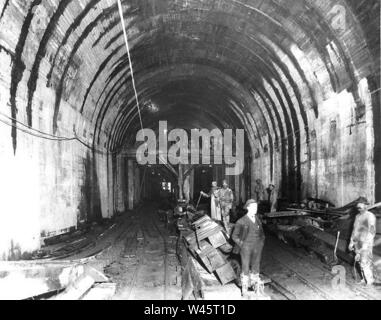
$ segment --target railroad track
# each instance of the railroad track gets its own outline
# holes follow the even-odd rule
[[[282,248],[291,254],[301,259],[306,259],[308,262],[310,264],[316,268],[320,269],[322,272],[331,274],[329,271],[328,266],[325,267],[314,262],[312,258],[306,255],[304,255],[300,253],[286,245],[282,244]],[[348,288],[360,296],[368,300],[380,300],[381,298],[381,292],[379,297],[377,297],[371,294],[370,294],[363,289],[347,279],[345,283]]]
[[[289,266],[273,256],[271,257],[280,265],[285,269],[287,269],[291,275],[306,286],[307,287],[313,291],[316,295],[324,300],[335,300],[335,297],[329,293],[324,290],[323,290],[314,284],[305,277],[298,272],[291,268]],[[283,290],[284,289],[289,293],[291,293],[296,299],[296,296],[294,295],[288,290],[281,286]]]
[[[144,263],[145,246],[143,242],[143,244],[138,242],[136,238],[138,232],[140,228],[139,223],[135,224],[134,224],[131,230],[134,237],[127,238],[125,242],[125,252],[127,252],[126,249],[134,244],[136,244],[136,249],[135,254],[137,258],[138,256],[137,264],[133,273],[132,278],[130,282],[128,287],[129,287],[128,293],[126,299],[129,300],[134,289],[136,288],[139,274]],[[144,235],[144,230],[143,232],[143,237]]]
[[[153,224],[160,236],[163,242],[164,252],[164,278],[163,285],[164,283],[163,290],[163,299],[167,301],[168,291],[168,247],[167,238],[165,234],[164,236],[156,222],[156,219],[153,219]]]
[[[154,208],[149,208],[144,209],[150,212],[145,212],[140,215],[139,216],[135,224],[135,228],[129,232],[135,235],[134,237],[130,237],[128,243],[126,243],[126,247],[133,245],[135,241],[137,245],[136,255],[137,257],[137,264],[134,270],[132,277],[128,285],[128,294],[126,295],[126,299],[130,299],[133,295],[134,291],[139,285],[144,285],[138,281],[140,280],[144,280],[144,273],[143,269],[149,267],[149,259],[152,252],[149,248],[152,244],[154,245],[160,242],[160,247],[158,252],[159,256],[163,255],[163,274],[161,284],[162,282],[163,289],[161,295],[165,301],[168,297],[169,277],[168,246],[166,234],[163,233],[162,227],[158,225],[157,217],[155,215]],[[142,237],[142,241],[137,240],[138,235]],[[139,278],[143,277],[143,279]]]
[[[270,286],[272,290],[283,296],[286,300],[297,300],[297,297],[290,291],[279,283],[279,282],[272,280],[268,285]]]

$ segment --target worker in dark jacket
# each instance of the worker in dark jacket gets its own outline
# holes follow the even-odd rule
[[[242,266],[241,280],[242,286],[242,295],[246,297],[249,286],[252,287],[255,292],[258,296],[265,296],[264,291],[264,285],[260,277],[260,266],[262,251],[264,245],[265,237],[261,222],[258,216],[257,217],[258,204],[255,200],[251,199],[246,202],[244,209],[247,209],[247,214],[240,219],[236,224],[232,235],[232,239],[240,249],[241,262]]]

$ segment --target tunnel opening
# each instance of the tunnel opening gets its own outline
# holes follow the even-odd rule
[[[272,184],[276,189],[280,212],[307,199],[316,199],[340,209],[360,197],[366,198],[371,206],[381,201],[380,20],[380,4],[378,0],[315,0],[120,0],[120,12],[117,1],[84,0],[41,1],[0,0],[0,193],[1,199],[0,260],[22,260],[38,253],[50,240],[96,226],[112,224],[118,217],[134,213],[144,204],[164,203],[163,209],[181,199],[210,212],[210,200],[200,196],[200,191],[208,193],[213,180],[221,187],[224,178],[232,190],[236,207],[241,209],[247,200],[258,197],[256,180],[260,179],[265,188]],[[168,161],[168,150],[176,145],[176,140],[162,140],[164,120],[166,137],[174,129],[183,130],[190,138],[192,130],[220,131],[233,130],[232,142],[238,135],[237,130],[244,130],[243,169],[238,174],[227,175],[226,171],[232,164],[215,162],[191,164],[191,145],[178,142],[177,156],[188,155],[188,162],[174,164]],[[136,152],[142,145],[137,136],[142,129],[155,136],[154,163],[139,163]],[[238,155],[237,144],[233,144],[233,157]],[[210,151],[213,157],[215,151],[212,140]]]

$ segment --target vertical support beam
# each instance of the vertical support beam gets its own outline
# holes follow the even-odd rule
[[[222,181],[225,177],[225,169],[224,165],[219,165],[218,168],[219,169],[218,182],[219,186],[222,186]]]
[[[107,174],[108,195],[107,204],[108,202],[107,211],[107,218],[111,218],[113,216],[114,208],[114,180],[113,161],[112,156],[107,156],[107,162],[108,164],[107,169],[108,167]]]
[[[234,195],[236,203],[239,203],[240,195],[240,175],[235,175],[234,177],[234,181],[235,187],[234,185],[235,195]]]
[[[381,122],[380,91],[378,91],[374,94],[373,101],[373,124],[375,140],[374,153],[373,157],[374,161],[375,169],[375,202],[381,202]]]
[[[191,201],[193,200],[194,192],[194,175],[195,169],[192,169],[189,176],[190,176],[190,197]]]
[[[372,77],[374,76],[368,78],[368,87],[371,94],[371,106],[369,112],[367,109],[367,122],[371,117],[372,128],[374,140],[373,153],[373,157],[374,171],[373,170],[374,178],[374,202],[376,203],[381,202],[381,108],[380,103],[381,99],[380,94],[380,81],[379,77]],[[372,135],[372,133],[367,133],[368,136]]]
[[[241,175],[240,178],[241,185],[241,189],[240,198],[243,203],[247,202],[246,201],[246,194],[245,189],[246,191],[245,180],[245,175]],[[238,202],[237,203],[238,205]]]
[[[338,138],[337,140],[339,145],[337,146],[338,150],[337,163],[339,170],[337,170],[338,177],[337,196],[336,195],[337,201],[337,205],[339,206],[343,206],[345,205],[344,196],[344,187],[345,189],[344,182],[344,169],[343,156],[344,152],[343,143],[342,130],[338,130]],[[339,116],[338,118],[337,116],[337,127],[340,128],[342,127],[342,121]]]
[[[140,199],[140,189],[141,185],[140,180],[140,170],[137,164],[134,161],[134,173],[135,177],[134,182],[134,190],[135,194],[134,199],[134,205],[136,205],[139,203]]]
[[[145,175],[144,173],[142,180],[143,178],[143,186],[141,196],[143,199],[147,197],[147,171],[146,173],[147,169],[148,168],[143,169],[145,170]]]
[[[218,182],[218,176],[219,178],[218,173],[218,165],[213,165],[213,180]]]
[[[378,164],[374,161],[376,160],[373,156],[377,156],[375,151],[377,150],[376,137],[377,133],[376,131],[380,132],[380,127],[374,129],[374,118],[377,114],[374,114],[372,99],[369,86],[370,85],[366,79],[362,79],[359,83],[358,90],[359,88],[359,95],[362,102],[365,106],[365,116],[366,126],[365,130],[366,144],[366,155],[365,159],[366,177],[366,183],[367,189],[364,193],[367,198],[371,203],[375,203],[377,197],[375,192],[376,186],[375,184],[377,179],[375,175],[376,168]],[[381,115],[378,113],[378,117]],[[379,104],[378,107],[379,110]]]
[[[244,189],[245,194],[245,198],[246,200],[250,198],[251,196],[251,182],[253,179],[251,175],[251,169],[252,165],[251,161],[251,157],[247,157],[245,160],[245,175],[244,173],[245,181],[245,191]]]
[[[131,210],[134,208],[134,179],[135,181],[134,172],[134,164],[132,159],[128,159],[127,165],[128,175],[128,209]]]
[[[178,180],[179,194],[179,199],[182,200],[183,200],[183,178],[184,168],[182,164],[179,164]]]
[[[257,180],[255,170],[256,163],[254,155],[251,162],[251,173],[250,171],[251,179],[251,192],[250,197],[254,199],[255,199],[255,195],[254,193],[256,181],[255,183],[256,178]]]
[[[116,206],[117,212],[124,212],[125,208],[124,198],[125,196],[124,187],[125,183],[124,178],[124,160],[122,155],[118,155],[117,158],[116,165],[117,163],[116,172],[116,184],[115,188],[116,188],[115,192],[116,196]]]

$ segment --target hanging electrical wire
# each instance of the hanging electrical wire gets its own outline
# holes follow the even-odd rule
[[[99,150],[89,145],[78,137],[75,131],[73,131],[75,137],[70,137],[56,136],[42,131],[31,127],[5,114],[0,112],[0,116],[1,115],[11,121],[11,123],[0,119],[0,122],[7,125],[15,128],[20,131],[35,137],[53,141],[73,141],[75,140],[79,142],[83,145],[97,153],[104,154],[116,154],[120,152],[123,147],[119,148],[113,151],[107,151]],[[139,118],[141,129],[144,131],[139,100],[134,75],[131,57],[124,19],[121,1],[117,0],[121,23],[123,31],[124,40],[126,47],[130,70],[132,82]],[[19,127],[17,124],[25,128],[25,129]]]
[[[78,137],[75,131],[73,130],[74,137],[56,136],[42,131],[31,127],[25,124],[20,121],[9,116],[1,112],[0,111],[0,115],[7,119],[8,121],[0,119],[0,123],[2,123],[8,126],[15,128],[20,131],[35,137],[51,141],[60,141],[58,142],[67,141],[77,141],[86,147],[90,149],[96,153],[106,155],[115,154],[119,153],[122,149],[115,150],[111,152],[109,151],[105,151],[97,149],[91,146]],[[21,125],[24,129],[18,126],[17,124]]]
[[[121,0],[117,0],[118,4],[120,18],[123,31],[124,39],[126,47],[130,70],[132,82],[133,89],[134,91],[137,108],[140,122],[141,128],[144,131],[142,119],[141,114],[140,105],[138,95],[137,93],[135,81],[133,69],[129,45],[124,21],[124,17],[122,7]]]
[[[0,122],[7,125],[11,127],[13,127],[20,131],[30,135],[36,137],[48,140],[55,141],[64,141],[75,140],[77,139],[73,137],[73,138],[55,137],[55,138],[47,136],[41,135],[43,134],[38,134],[21,128],[14,124],[10,123],[7,122],[1,119],[0,118]]]
[[[66,140],[71,141],[69,140],[74,140],[77,138],[73,137],[70,138],[66,137],[56,136],[39,130],[31,127],[16,119],[5,114],[1,112],[0,111],[0,115],[6,118],[11,121],[21,125],[29,130],[28,132],[24,131],[24,132],[28,133],[31,131],[35,132],[44,136],[43,139],[45,136],[51,138],[51,140]],[[15,125],[12,124],[12,126],[21,131],[22,131],[21,128],[19,128]],[[2,121],[0,121],[6,124],[9,124]]]

